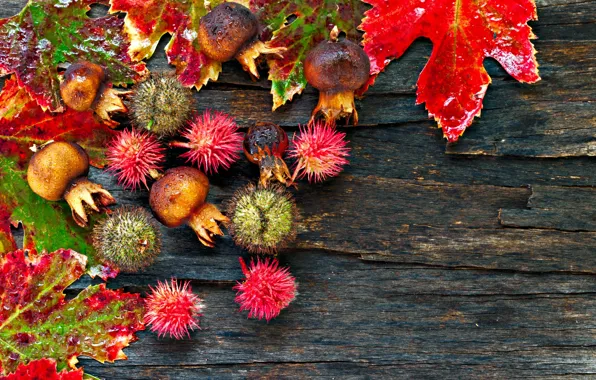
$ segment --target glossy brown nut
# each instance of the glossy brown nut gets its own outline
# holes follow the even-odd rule
[[[27,171],[27,180],[29,185],[34,192],[46,200],[54,201],[61,200],[68,187],[74,179],[87,175],[89,168],[89,158],[87,154],[78,144],[67,142],[53,142],[34,154],[30,161]]]
[[[105,79],[105,73],[101,66],[88,62],[84,61],[70,65],[64,74],[64,80],[60,86],[60,90],[61,96],[64,102],[68,107],[77,111],[85,111],[91,108],[97,96],[102,84]]]
[[[150,193],[150,205],[155,214],[156,218],[163,224],[168,227],[176,227],[185,223],[192,214],[199,208],[204,205],[209,189],[209,182],[207,176],[197,169],[190,167],[178,167],[169,170],[156,182],[152,185]]]
[[[310,51],[307,56],[304,65],[305,76],[308,82],[314,87],[323,92],[336,92],[353,91],[364,85],[369,78],[370,66],[369,58],[360,46],[348,40],[344,39],[337,41],[323,41]]]
[[[234,58],[242,49],[247,43],[255,39],[258,32],[258,21],[254,14],[247,8],[240,4],[232,2],[226,2],[217,6],[206,15],[201,18],[199,27],[198,38],[202,51],[210,58],[218,62],[225,62]]]

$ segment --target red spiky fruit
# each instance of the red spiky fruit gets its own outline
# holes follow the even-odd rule
[[[249,310],[248,318],[265,319],[269,321],[279,315],[282,309],[286,308],[295,298],[297,291],[297,285],[295,279],[289,272],[289,268],[279,268],[279,263],[277,259],[259,259],[255,264],[252,260],[248,269],[243,259],[239,258],[242,270],[246,278],[243,282],[239,282],[233,289],[238,291],[235,300],[240,306],[240,311]]]
[[[196,328],[200,329],[198,322],[198,318],[203,315],[200,313],[203,307],[202,300],[192,292],[192,289],[188,281],[181,284],[175,279],[171,279],[171,283],[158,281],[158,285],[154,288],[150,286],[151,294],[145,299],[146,312],[144,316],[144,323],[151,326],[151,331],[158,333],[158,338],[167,335],[176,339],[182,339],[186,336],[190,337],[189,331]]]
[[[309,182],[321,182],[330,177],[337,176],[349,162],[348,160],[350,148],[348,148],[345,133],[340,132],[322,122],[318,121],[306,127],[301,127],[299,133],[294,136],[291,147],[288,152],[288,157],[296,159],[296,162],[292,179],[307,177]]]
[[[208,174],[213,173],[217,173],[220,168],[227,169],[239,158],[239,153],[242,149],[243,134],[238,131],[238,127],[233,118],[222,112],[206,110],[202,115],[198,115],[189,123],[189,127],[181,135],[189,142],[172,142],[169,146],[189,149],[184,154],[180,155]]]
[[[162,164],[165,158],[165,149],[154,135],[148,132],[133,129],[131,130],[123,130],[109,143],[106,155],[108,162],[108,170],[116,175],[118,180],[119,184],[128,189],[135,190],[142,184],[147,188],[147,178],[158,171],[162,169]]]

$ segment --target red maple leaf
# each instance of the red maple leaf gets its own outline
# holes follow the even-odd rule
[[[4,87],[0,93],[0,151],[4,157],[14,158],[19,165],[23,165],[34,153],[29,149],[34,145],[41,145],[51,140],[75,141],[87,151],[94,166],[102,167],[106,165],[105,153],[105,145],[116,133],[106,124],[101,122],[94,117],[93,111],[80,112],[68,109],[63,113],[56,114],[43,110],[28,94],[24,88],[20,88],[14,76],[6,80]]]
[[[423,37],[429,38],[433,44],[433,52],[418,81],[417,104],[425,103],[431,117],[435,118],[449,142],[455,141],[480,113],[484,96],[491,79],[483,66],[484,58],[491,57],[496,59],[510,75],[522,82],[532,83],[539,80],[535,50],[530,40],[535,38],[527,22],[538,18],[533,0],[363,0],[374,7],[365,13],[365,18],[360,27],[364,32],[364,48],[371,61],[371,74],[376,76],[387,66],[391,59],[399,58],[416,38]]]
[[[57,372],[56,360],[44,359],[35,360],[25,365],[21,364],[17,367],[16,371],[6,376],[0,376],[0,380],[19,380],[32,379],[55,380],[83,380],[83,370],[79,369],[70,371],[64,370]]]

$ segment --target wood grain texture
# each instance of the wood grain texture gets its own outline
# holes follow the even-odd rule
[[[237,256],[246,256],[226,235],[213,250],[200,246],[190,228],[163,229],[164,251],[153,266],[137,275],[121,275],[108,283],[110,287],[142,292],[158,280],[173,277],[190,280],[207,305],[201,331],[192,332],[192,339],[180,342],[141,332],[140,340],[126,350],[129,360],[110,365],[82,359],[86,372],[108,379],[140,379],[365,377],[458,378],[578,377],[596,375],[596,213],[596,127],[594,103],[596,92],[596,0],[537,0],[540,21],[531,24],[540,39],[536,41],[542,79],[536,86],[517,83],[492,59],[484,63],[493,81],[486,95],[482,115],[456,144],[447,145],[422,106],[415,106],[416,81],[432,50],[430,42],[419,39],[401,59],[391,64],[363,100],[357,102],[362,126],[346,129],[352,150],[351,166],[339,177],[319,186],[301,183],[295,197],[302,212],[297,242],[279,257],[298,279],[300,295],[292,305],[270,324],[251,320],[237,311],[232,286],[242,277]],[[311,87],[291,103],[272,114],[268,80],[252,81],[236,63],[226,63],[220,79],[196,94],[198,109],[212,108],[232,113],[244,127],[258,120],[280,123],[291,133],[306,121],[319,96]],[[243,161],[223,175],[212,177],[209,200],[219,205],[227,201],[236,189],[257,178],[258,169]],[[121,204],[148,205],[148,192],[126,193],[105,172],[93,170],[90,177],[108,188]],[[148,65],[151,70],[169,70],[163,50],[168,38],[164,38]],[[3,0],[0,17],[15,15],[26,0]],[[71,288],[73,294],[94,281],[85,277]],[[173,150],[170,165],[182,164]],[[105,13],[105,7],[93,7],[94,15]]]

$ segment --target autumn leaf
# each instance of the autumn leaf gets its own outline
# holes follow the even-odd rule
[[[32,379],[55,380],[83,380],[83,369],[72,370],[70,371],[64,370],[58,373],[57,370],[56,361],[51,359],[41,359],[32,361],[27,364],[21,364],[17,367],[16,371],[6,376],[0,376],[0,380],[17,380]]]
[[[269,66],[269,78],[272,82],[273,110],[291,100],[295,94],[299,94],[303,91],[307,84],[304,74],[303,64],[308,52],[321,41],[329,38],[329,34],[335,24],[349,39],[355,42],[360,41],[360,34],[357,29],[364,11],[364,6],[360,0],[310,0],[288,1],[251,0],[251,9],[256,12],[260,20],[273,31],[272,38],[268,45],[273,48],[283,47],[287,49],[280,57],[273,55],[267,56],[267,62]]]
[[[95,119],[92,111],[80,112],[69,109],[60,115],[45,111],[21,88],[13,76],[6,81],[4,87],[0,93],[0,151],[4,157],[14,157],[19,166],[24,165],[32,154],[30,147],[34,145],[41,145],[51,140],[75,141],[85,149],[90,157],[92,165],[102,168],[107,162],[104,154],[106,144],[116,133],[107,125]]]
[[[376,76],[388,65],[391,59],[399,58],[416,38],[423,36],[430,39],[433,44],[432,54],[418,81],[417,104],[425,103],[431,117],[435,118],[449,142],[456,141],[481,111],[483,98],[491,80],[483,66],[484,58],[491,57],[498,61],[509,74],[521,82],[533,83],[539,80],[536,52],[530,40],[535,38],[527,22],[538,18],[533,0],[437,0],[431,1],[407,0],[363,0],[374,6],[365,15],[361,28],[365,32],[363,45],[371,61],[371,74]]]
[[[0,20],[0,76],[15,73],[18,82],[44,110],[62,111],[59,90],[59,77],[58,66],[82,60],[91,61],[104,67],[111,82],[116,85],[131,84],[146,75],[146,69],[144,63],[133,63],[127,53],[129,43],[122,31],[123,21],[114,15],[91,19],[86,14],[93,3],[107,4],[107,0],[31,0],[18,15]]]
[[[11,225],[24,224],[24,248],[41,251],[43,249],[53,250],[63,247],[69,247],[92,257],[94,253],[89,237],[90,229],[82,229],[72,221],[70,207],[64,202],[48,202],[31,191],[26,180],[26,163],[33,153],[29,148],[35,144],[40,145],[50,140],[62,140],[75,141],[85,148],[96,166],[102,166],[105,162],[104,152],[107,141],[115,134],[109,127],[96,121],[92,112],[78,112],[70,110],[60,114],[52,114],[43,110],[17,83],[14,78],[9,78],[0,94],[0,182],[0,253],[10,252],[17,248],[11,233]]]
[[[129,36],[131,42],[129,52],[131,58],[135,61],[151,57],[155,51],[158,43],[162,36],[169,33],[173,36],[166,48],[166,53],[169,63],[175,66],[178,78],[182,84],[188,87],[195,86],[198,90],[210,80],[216,81],[221,71],[221,63],[213,61],[204,54],[198,41],[198,30],[200,18],[209,12],[212,8],[225,1],[219,0],[206,1],[202,0],[110,0],[110,13],[121,12],[126,12],[124,29]]]
[[[101,362],[126,359],[122,349],[135,340],[135,332],[144,329],[142,318],[144,310],[142,300],[139,295],[106,289],[105,284],[89,286],[71,300],[66,300],[63,291],[85,273],[87,257],[70,250],[61,249],[55,252],[37,254],[32,252],[16,251],[0,257],[0,374],[6,374],[16,370],[19,364],[42,358],[56,359],[59,370],[67,366],[74,368],[78,356],[82,355],[93,358]]]

